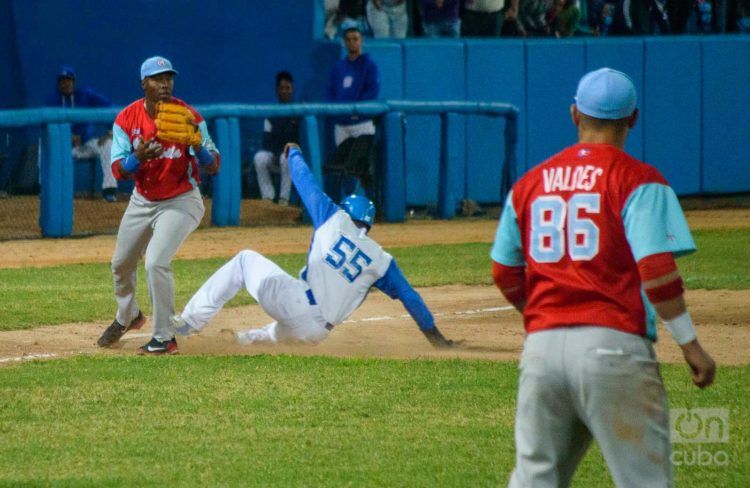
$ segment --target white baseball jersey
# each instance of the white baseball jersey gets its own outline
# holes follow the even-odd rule
[[[319,227],[315,230],[308,256],[308,263],[301,276],[310,286],[315,300],[320,305],[323,315],[329,323],[336,325],[344,320],[359,307],[366,297],[371,287],[386,274],[393,258],[365,233],[364,229],[358,228],[344,210],[339,209]]]
[[[333,202],[319,187],[298,150],[292,150],[289,156],[292,179],[313,221],[314,231],[307,258],[307,265],[301,270],[299,278],[293,278],[273,262],[251,250],[242,251],[209,278],[189,301],[180,317],[192,329],[201,330],[243,286],[276,321],[262,328],[238,332],[238,340],[243,344],[266,342],[274,343],[289,340],[316,343],[326,338],[333,326],[342,322],[360,306],[373,286],[392,298],[400,300],[422,331],[427,331],[435,328],[433,316],[418,293],[412,288],[392,257],[367,235],[365,230],[357,226],[347,212]]]
[[[392,298],[400,300],[422,330],[434,329],[434,318],[426,305],[401,272],[392,256],[386,252],[366,234],[365,230],[357,227],[350,216],[327,196],[318,185],[299,151],[294,149],[289,152],[290,171],[293,182],[311,218],[315,230],[308,254],[307,266],[300,272],[300,277],[310,288],[312,299],[320,308],[322,314],[329,323],[335,325],[343,321],[362,303],[371,287],[376,287]]]

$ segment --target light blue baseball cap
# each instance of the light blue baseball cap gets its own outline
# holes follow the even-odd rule
[[[354,29],[360,33],[362,33],[362,26],[360,22],[356,20],[350,18],[346,18],[340,25],[340,32],[345,33],[350,30]]]
[[[630,77],[624,73],[610,68],[602,68],[585,74],[579,82],[575,98],[575,105],[581,113],[599,119],[615,120],[629,117],[636,108],[637,97],[635,87]]]
[[[141,64],[141,80],[145,79],[145,78],[166,72],[170,72],[175,74],[179,74],[172,66],[171,62],[166,58],[159,56],[155,56],[147,59]]]

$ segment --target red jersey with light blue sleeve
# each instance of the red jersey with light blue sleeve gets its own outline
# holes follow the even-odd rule
[[[137,191],[148,200],[157,201],[169,199],[197,188],[200,183],[198,165],[192,148],[187,145],[159,140],[163,148],[161,157],[141,162],[133,175]],[[111,163],[114,177],[121,181],[129,177],[120,173],[118,163],[133,154],[135,147],[141,140],[146,141],[156,138],[157,129],[154,120],[146,111],[144,99],[139,99],[123,109],[116,118],[113,127],[113,137]],[[206,122],[198,112],[183,101],[174,97],[168,101],[185,106],[193,113],[202,135],[204,148],[215,158],[220,158],[219,152],[212,140],[208,131]]]
[[[399,299],[423,332],[435,329],[434,318],[419,294],[410,285],[391,255],[386,252],[360,228],[356,226],[349,215],[329,198],[317,184],[299,150],[293,149],[288,152],[291,178],[313,222],[314,231],[308,254],[306,267],[301,271],[301,279],[307,282],[327,321],[335,325],[346,319],[363,302],[373,285],[392,298]]]
[[[523,312],[527,332],[582,325],[598,325],[656,339],[655,312],[642,291],[637,262],[647,256],[670,252],[676,257],[695,251],[695,245],[677,197],[658,170],[633,158],[614,146],[606,144],[588,144],[580,143],[568,148],[531,170],[515,184],[506,201],[491,253],[492,260],[504,266],[515,267],[525,266],[526,303]]]

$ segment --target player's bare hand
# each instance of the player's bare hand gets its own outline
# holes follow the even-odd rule
[[[700,388],[705,388],[713,383],[716,371],[716,364],[709,354],[705,351],[696,339],[691,342],[681,346],[684,357],[691,369],[693,383]]]
[[[290,142],[285,145],[284,150],[283,152],[285,157],[288,158],[289,157],[289,153],[292,149],[296,149],[300,151],[301,151],[300,146],[296,143],[294,143]]]
[[[147,141],[142,140],[144,139],[139,139],[140,141],[135,149],[134,153],[136,158],[140,161],[144,161],[156,158],[160,156],[163,150],[163,149],[160,143],[154,139]]]

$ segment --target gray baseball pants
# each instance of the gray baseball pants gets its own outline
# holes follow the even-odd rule
[[[137,315],[140,309],[135,296],[137,263],[145,251],[145,265],[148,287],[153,307],[152,313],[153,337],[163,342],[173,337],[171,322],[174,311],[174,283],[171,264],[173,257],[184,240],[199,224],[204,213],[204,206],[198,188],[164,201],[149,201],[134,190],[119,227],[112,263],[115,297],[118,308],[116,319],[120,324],[129,324]]]
[[[516,464],[509,483],[509,487],[568,487],[576,468],[594,438],[598,444],[617,487],[672,487],[673,481],[670,458],[669,417],[665,391],[652,345],[648,339],[603,327],[584,326],[536,332],[527,336],[520,364],[520,375],[515,429],[516,447]]]

